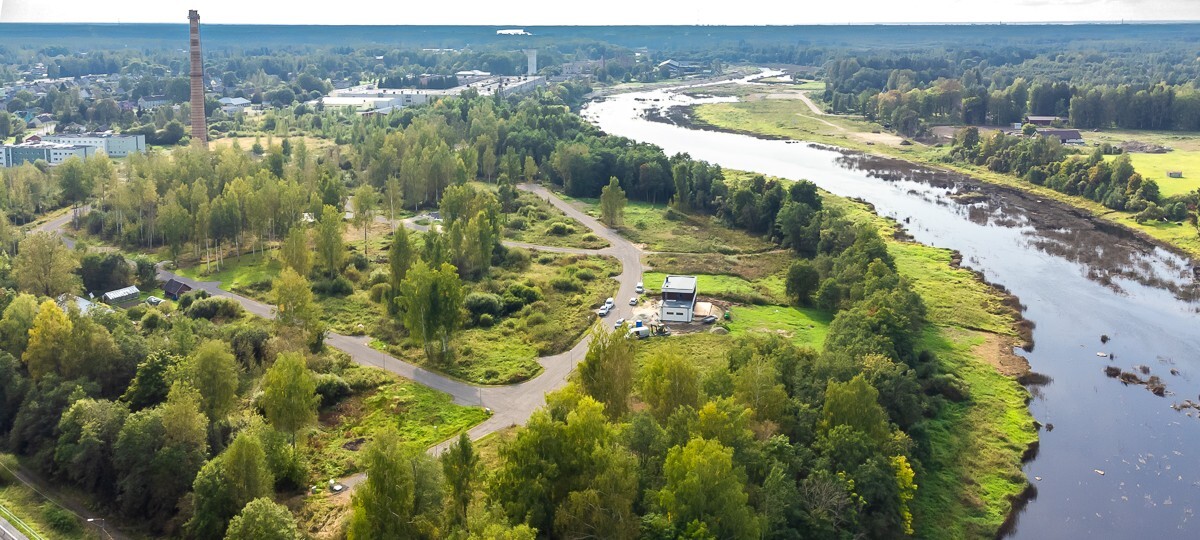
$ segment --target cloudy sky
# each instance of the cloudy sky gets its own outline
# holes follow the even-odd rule
[[[450,2],[354,0],[323,1],[299,0],[194,0],[187,2],[171,0],[0,0],[0,22],[185,22],[187,9],[200,8],[204,23],[335,24],[465,24],[518,26],[525,25],[689,24],[778,24],[811,24],[947,22],[1010,22],[1155,21],[1173,20],[1200,21],[1200,0],[840,0],[836,2],[807,0],[753,0],[736,3],[737,10],[730,10],[728,1],[704,0],[617,0],[568,2],[564,0],[454,0]]]

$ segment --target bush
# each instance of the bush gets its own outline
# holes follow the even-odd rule
[[[148,309],[145,314],[141,319],[141,325],[143,329],[152,331],[157,329],[164,328],[168,325],[166,319],[158,310],[152,309]]]
[[[513,230],[525,230],[528,226],[528,225],[525,219],[521,217],[515,217],[510,219],[506,225],[507,228]]]
[[[19,466],[15,456],[8,454],[0,454],[0,486],[8,485],[13,483],[17,480],[14,475],[9,471],[15,471]]]
[[[529,315],[526,319],[526,326],[529,327],[535,326],[543,324],[548,321],[546,315],[542,312],[534,312]]]
[[[592,233],[587,233],[581,237],[582,242],[592,243],[597,242],[601,239]]]
[[[550,224],[546,233],[557,236],[566,236],[574,233],[575,231],[573,227],[560,221],[557,221]]]
[[[571,277],[560,276],[550,279],[550,285],[556,290],[562,292],[578,292],[582,290],[582,284],[577,280]]]
[[[518,271],[525,270],[530,266],[530,256],[527,250],[519,248],[508,248],[504,256],[503,266],[507,269]]]
[[[673,208],[669,207],[664,211],[664,219],[671,221],[678,221],[684,219],[684,215]]]
[[[353,285],[346,277],[338,276],[337,278],[331,279],[320,280],[313,284],[312,288],[315,293],[327,296],[345,296],[353,293],[354,289]]]
[[[478,325],[484,328],[488,328],[492,327],[494,323],[494,319],[492,315],[486,313],[478,316]]]
[[[480,321],[480,316],[487,314],[493,316],[501,314],[504,308],[504,304],[500,296],[490,293],[474,292],[467,295],[464,301],[464,306],[476,322]]]
[[[65,534],[71,534],[78,533],[80,529],[80,525],[75,515],[57,506],[52,505],[48,505],[44,507],[43,513],[45,520],[53,530]]]
[[[364,271],[369,267],[369,262],[367,258],[364,254],[356,252],[349,257],[349,265],[359,271]]]
[[[210,320],[219,319],[230,320],[235,319],[241,316],[243,312],[243,308],[236,300],[226,297],[209,297],[192,303],[184,313],[189,317]]]
[[[388,283],[390,276],[388,271],[383,269],[377,269],[370,274],[367,282],[368,286],[374,286],[379,284]]]
[[[575,274],[575,277],[580,280],[589,282],[594,280],[596,277],[595,272],[590,269],[579,269]]]
[[[634,227],[639,230],[645,230],[648,226],[644,219],[639,219],[634,223]]]
[[[139,320],[143,318],[147,311],[147,306],[143,304],[139,304],[134,306],[133,306],[126,310],[126,314],[129,319],[134,321]]]
[[[321,402],[321,407],[329,407],[335,405],[345,398],[350,396],[352,392],[350,384],[341,377],[334,374],[320,374],[316,376],[316,393],[320,396]]]
[[[206,291],[201,289],[197,289],[189,292],[180,297],[179,302],[179,307],[182,311],[188,309],[194,301],[202,299],[209,298],[210,294]]]
[[[371,286],[368,293],[369,300],[376,303],[382,303],[390,297],[391,287],[389,283],[379,283]]]

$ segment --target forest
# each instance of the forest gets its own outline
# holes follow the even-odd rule
[[[923,302],[899,274],[877,230],[824,206],[814,184],[751,178],[733,181],[717,166],[599,132],[566,107],[572,92],[559,88],[521,100],[468,96],[374,118],[315,111],[281,110],[262,120],[339,143],[317,149],[298,136],[244,148],[156,150],[115,162],[101,155],[51,168],[37,164],[4,170],[0,207],[18,225],[57,209],[92,207],[77,219],[78,234],[129,254],[220,264],[245,254],[270,253],[285,267],[264,292],[277,308],[274,322],[249,316],[232,300],[195,291],[163,306],[88,312],[54,302],[60,295],[154,281],[154,263],[124,264],[121,255],[79,254],[48,233],[23,234],[6,220],[1,223],[3,306],[0,330],[1,431],[5,447],[41,474],[91,494],[98,506],[151,533],[192,538],[299,538],[301,528],[292,512],[276,503],[320,481],[309,436],[317,414],[375,383],[323,345],[322,300],[364,288],[387,309],[383,323],[400,339],[420,347],[433,369],[445,369],[455,358],[451,335],[535,307],[547,290],[493,279],[500,273],[529,267],[529,254],[500,244],[500,229],[517,205],[513,183],[543,180],[576,197],[598,197],[618,213],[625,200],[671,202],[669,213],[715,215],[727,225],[771,240],[794,255],[785,284],[790,302],[834,314],[823,349],[804,348],[768,335],[739,337],[721,369],[703,373],[678,352],[639,353],[637,342],[598,332],[570,385],[546,398],[549,404],[496,450],[487,468],[467,437],[435,459],[390,428],[370,436],[359,465],[368,477],[354,492],[345,531],[349,538],[760,538],[894,538],[913,533],[911,503],[932,448],[924,426],[944,404],[966,400],[966,389],[916,341],[926,323]],[[440,209],[443,232],[390,232],[385,254],[347,250],[342,209],[349,203],[361,224],[409,210]],[[581,270],[560,278],[565,288],[585,280]]]

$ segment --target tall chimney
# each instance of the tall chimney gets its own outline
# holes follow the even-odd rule
[[[199,23],[200,18],[197,10],[189,10],[190,39],[190,98],[191,140],[193,144],[207,148],[207,132],[204,95],[203,66],[200,42]]]

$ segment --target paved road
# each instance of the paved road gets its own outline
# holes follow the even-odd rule
[[[505,386],[476,386],[426,369],[371,348],[368,337],[356,337],[332,333],[327,336],[326,344],[346,353],[357,363],[380,368],[451,395],[457,404],[486,407],[492,412],[491,417],[467,431],[474,440],[514,425],[523,425],[535,411],[545,405],[545,394],[563,386],[576,365],[586,356],[590,333],[568,351],[538,359],[543,371],[537,377],[517,384]],[[505,245],[555,252],[613,256],[620,262],[622,271],[616,279],[619,285],[615,308],[607,320],[631,319],[633,310],[623,299],[636,296],[635,288],[642,275],[641,252],[638,247],[584,212],[539,185],[522,184],[517,187],[541,197],[609,242],[611,246],[598,250],[552,247],[512,242]],[[234,298],[250,313],[266,318],[274,318],[274,306],[219,288],[219,282],[196,281],[160,268],[157,277],[162,280],[175,279],[213,295]],[[36,229],[60,233],[71,218],[71,213],[41,225]],[[455,440],[451,438],[431,448],[430,452],[437,455]],[[352,487],[366,477],[360,474],[346,479],[343,483]],[[405,226],[418,230],[428,230],[411,220],[403,220]],[[64,242],[74,243],[64,236]],[[611,329],[611,325],[603,324],[604,328]]]

